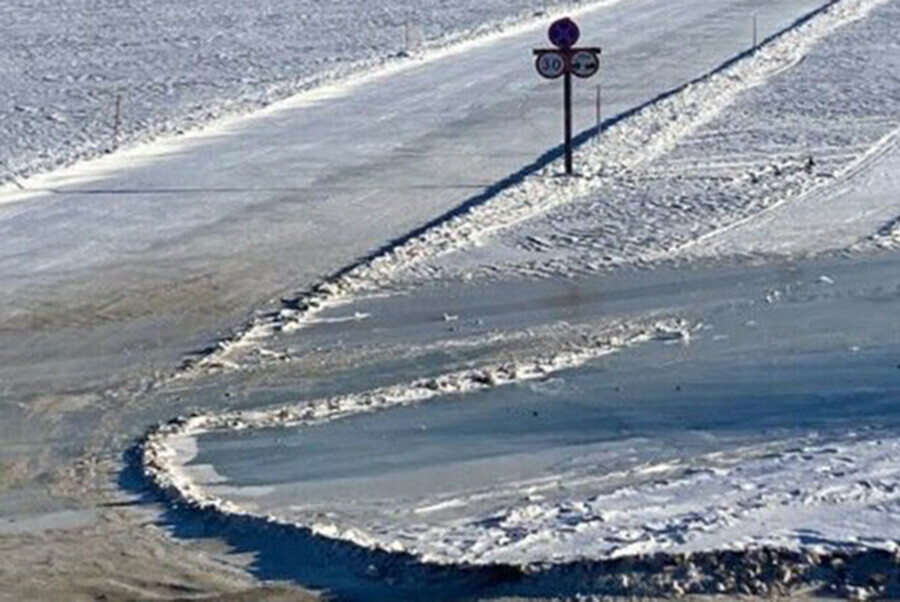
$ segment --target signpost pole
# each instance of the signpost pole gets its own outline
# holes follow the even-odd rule
[[[556,21],[549,27],[548,36],[555,48],[534,49],[538,74],[548,79],[556,79],[562,76],[564,85],[564,136],[565,172],[567,176],[574,176],[572,138],[572,112],[573,76],[588,78],[596,74],[599,68],[599,56],[602,50],[597,47],[575,47],[580,35],[580,31],[576,23],[570,19],[564,18]],[[599,88],[598,86],[597,126],[598,134],[600,122]]]
[[[121,123],[121,101],[122,99],[121,94],[117,94],[115,100],[114,123],[114,127],[113,146],[117,148],[119,143]]]
[[[572,73],[566,72],[564,76],[564,115],[565,147],[565,166],[566,174],[570,176],[573,174],[572,137]]]

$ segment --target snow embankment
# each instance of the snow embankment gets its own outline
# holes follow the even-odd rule
[[[233,503],[216,497],[194,484],[183,468],[196,454],[195,438],[200,434],[216,431],[316,425],[356,414],[378,411],[451,395],[458,395],[510,384],[543,378],[562,370],[571,369],[619,350],[651,340],[684,341],[690,339],[690,328],[684,321],[673,319],[645,324],[621,324],[593,334],[586,333],[556,350],[538,356],[446,374],[364,392],[319,400],[304,401],[266,410],[200,414],[177,418],[152,430],[142,444],[141,462],[146,478],[173,501],[195,509],[212,511],[225,515],[244,516],[253,515]],[[298,526],[324,536],[351,541],[365,547],[376,547],[398,552],[393,544],[383,545],[353,529],[336,531],[334,525]],[[267,522],[284,522],[274,517],[264,517]]]
[[[635,170],[672,150],[687,135],[713,120],[740,95],[798,64],[816,44],[849,23],[862,19],[886,0],[839,0],[828,4],[767,41],[760,48],[734,59],[713,72],[660,99],[606,129],[597,143],[580,149],[577,162],[583,166],[582,178],[565,179],[557,177],[561,167],[557,162],[507,188],[482,203],[371,259],[345,270],[341,274],[285,302],[284,309],[256,319],[233,336],[218,343],[212,352],[185,363],[186,371],[240,367],[249,357],[256,361],[263,355],[262,342],[274,333],[301,328],[324,307],[345,303],[354,295],[376,288],[401,274],[454,251],[471,248],[493,235],[547,212],[634,181]],[[652,236],[640,239],[637,251],[646,256],[664,254],[670,246]],[[800,163],[789,170],[798,175],[797,188],[821,184],[821,176],[802,177],[805,168]],[[719,207],[708,206],[705,215],[717,224],[722,224]],[[658,224],[665,230],[670,223],[665,220]]]

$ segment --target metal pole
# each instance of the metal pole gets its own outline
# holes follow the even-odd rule
[[[757,15],[758,14],[754,13],[753,18],[753,47],[755,50],[758,46],[758,30]]]
[[[564,76],[564,114],[565,146],[565,164],[566,174],[570,176],[573,175],[572,140],[572,75],[567,71]]]
[[[121,94],[117,94],[116,98],[115,107],[114,135],[114,147],[117,147],[119,143],[120,130],[121,122]]]

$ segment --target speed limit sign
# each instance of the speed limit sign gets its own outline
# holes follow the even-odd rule
[[[539,74],[548,79],[555,79],[563,75],[566,70],[566,59],[561,52],[549,51],[538,55],[536,62],[536,67]]]

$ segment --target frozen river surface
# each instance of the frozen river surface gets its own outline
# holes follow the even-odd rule
[[[26,600],[32,588],[159,596],[240,589],[254,578],[291,580],[351,599],[451,598],[461,595],[714,592],[868,580],[898,567],[823,575],[817,557],[898,553],[897,333],[897,166],[896,0],[781,1],[625,0],[578,8],[586,40],[603,43],[605,124],[594,141],[593,88],[577,86],[580,178],[559,179],[559,87],[535,76],[529,48],[542,44],[544,23],[532,22],[477,41],[416,57],[301,95],[259,113],[28,180],[0,192],[0,542],[12,560],[0,567],[0,579]],[[682,564],[674,577],[649,561],[640,580],[608,563],[640,563],[658,553],[675,564],[683,553],[707,554],[708,566]],[[767,559],[771,574],[734,578],[758,547],[796,553],[797,566]],[[766,43],[750,53],[751,14],[755,12]],[[846,255],[803,258],[842,249]],[[723,549],[743,551],[720,562]]]

